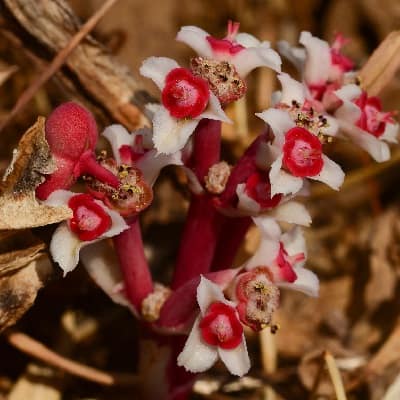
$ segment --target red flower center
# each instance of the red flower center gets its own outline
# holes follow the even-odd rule
[[[288,131],[285,136],[285,142],[283,148],[283,162],[286,167],[294,176],[299,177],[315,176],[323,169],[322,150],[322,145],[318,137],[302,127],[295,127]]]
[[[241,344],[243,332],[243,328],[237,316],[236,311],[234,308],[221,302],[214,302],[209,307],[205,315],[200,322],[200,327],[203,340],[207,343],[213,346],[218,346],[224,349],[234,349]]]
[[[214,52],[223,54],[234,55],[244,49],[244,48],[241,44],[235,43],[228,39],[221,39],[215,38],[211,36],[207,36],[206,38]]]
[[[258,203],[262,209],[269,209],[277,206],[282,198],[282,194],[276,194],[271,199],[271,186],[268,173],[263,171],[259,171],[254,173],[247,179],[246,184],[245,190],[247,195]]]
[[[188,69],[182,68],[174,68],[166,77],[165,86],[162,92],[162,103],[168,110],[173,117],[178,118],[194,118],[200,115],[205,109],[208,103],[210,94],[207,81],[202,78],[193,75]]]
[[[70,222],[70,228],[72,232],[76,233],[80,240],[85,241],[90,241],[96,239],[109,229],[111,225],[111,218],[101,206],[95,202],[91,196],[87,194],[82,194],[71,197],[67,206],[73,210],[73,216]]]
[[[227,36],[223,39],[218,39],[211,36],[207,36],[206,39],[209,43],[212,49],[216,53],[218,53],[230,55],[234,55],[244,49],[244,46],[240,45],[241,44],[236,43],[235,38],[239,30],[240,23],[231,21],[228,21]]]
[[[361,114],[359,119],[356,124],[360,128],[375,136],[376,137],[380,137],[384,132],[386,127],[386,123],[394,123],[391,112],[382,112],[382,107],[381,102],[379,98],[374,96],[368,97],[367,93],[363,92],[358,99],[353,102],[361,109]]]

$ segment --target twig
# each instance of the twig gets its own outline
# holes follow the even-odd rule
[[[266,374],[270,374],[275,372],[277,367],[277,356],[276,339],[274,334],[270,331],[271,330],[267,328],[262,330],[259,334],[261,350],[261,359],[263,370]],[[271,386],[267,385],[264,389],[264,400],[275,400],[276,398],[275,392]]]
[[[98,10],[81,28],[71,39],[68,43],[56,56],[51,63],[42,73],[22,94],[13,108],[4,121],[0,124],[0,133],[4,128],[14,117],[17,114],[26,106],[41,86],[47,82],[60,68],[64,63],[66,59],[82,40],[96,25],[107,12],[118,0],[107,0]]]
[[[316,375],[310,392],[309,399],[309,400],[313,400],[314,399],[321,380],[323,374],[324,368],[324,360],[321,353],[321,355],[318,358],[319,365],[318,366],[318,370]]]
[[[330,376],[333,384],[337,400],[347,400],[346,394],[341,375],[337,366],[334,358],[330,352],[326,351],[324,355],[324,359],[326,363],[328,370]]]
[[[248,121],[247,114],[248,116],[247,104],[247,100],[246,96],[244,96],[234,103],[235,111],[235,123],[237,131],[237,135],[240,140],[245,141],[248,139],[249,133],[248,125]]]
[[[47,364],[79,377],[105,386],[122,385],[130,386],[138,383],[138,376],[132,374],[112,373],[102,371],[79,363],[64,357],[54,352],[41,343],[37,341],[25,334],[15,331],[9,331],[5,333],[7,341],[13,346],[22,352],[31,356]]]

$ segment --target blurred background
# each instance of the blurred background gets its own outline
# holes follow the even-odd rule
[[[317,184],[312,187],[310,198],[305,201],[313,216],[313,226],[306,230],[309,259],[308,264],[321,278],[321,295],[319,299],[310,299],[300,294],[284,292],[276,321],[281,327],[274,337],[260,340],[257,335],[248,333],[253,367],[248,377],[240,380],[229,377],[223,367],[218,365],[196,384],[193,398],[227,399],[334,399],[336,395],[321,358],[324,351],[329,351],[335,358],[345,382],[348,399],[394,400],[400,397],[385,397],[400,373],[400,328],[398,316],[400,309],[400,210],[398,206],[400,191],[400,149],[393,145],[391,161],[378,166],[365,154],[348,143],[337,143],[331,146],[329,155],[343,166],[348,175],[342,191],[338,194]],[[143,60],[150,56],[168,56],[185,65],[193,53],[189,48],[173,40],[181,25],[197,25],[217,37],[225,36],[227,19],[241,22],[241,30],[268,41],[286,40],[296,45],[301,30],[308,30],[329,42],[338,31],[350,40],[343,51],[360,67],[388,33],[400,29],[400,0],[201,0],[120,0],[100,22],[93,33],[94,37],[111,51],[120,62],[128,66],[140,86],[157,97],[157,92],[151,82],[140,77],[138,70]],[[90,280],[82,269],[77,269],[64,280],[56,279],[41,291],[35,304],[18,323],[17,327],[59,352],[87,364],[106,370],[134,372],[137,366],[137,350],[133,344],[137,328],[130,314],[110,301]],[[36,362],[16,350],[0,337],[0,399],[21,400],[136,399],[131,389],[116,387],[106,388],[74,378]],[[146,248],[156,279],[166,281],[171,271],[188,202],[184,179],[174,168],[164,171],[156,187],[155,202],[143,217]],[[244,103],[227,111],[235,121],[235,126],[224,128],[224,158],[235,160],[262,127],[253,114],[268,107],[270,95],[278,86],[274,76],[269,70],[256,70],[249,79],[249,90]],[[0,121],[7,116],[26,86],[38,76],[42,66],[32,61],[31,47],[0,34]],[[12,151],[22,134],[35,120],[38,115],[47,115],[62,101],[78,99],[57,80],[51,80],[37,92],[27,108],[16,116],[0,136],[0,173],[8,166]],[[398,73],[381,95],[385,110],[398,110],[400,105],[400,81]],[[68,0],[73,9],[82,20],[89,18],[102,4],[102,0]],[[237,260],[238,264],[256,248],[257,232],[251,231]],[[113,120],[90,100],[86,105],[95,113],[100,130]],[[38,229],[33,233],[49,238],[48,231]],[[1,14],[0,25],[7,25],[7,14]],[[285,62],[283,70],[294,73],[290,64]]]

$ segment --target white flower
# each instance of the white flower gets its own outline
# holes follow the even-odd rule
[[[190,333],[183,350],[178,357],[178,365],[183,367],[190,372],[202,372],[210,368],[216,362],[219,357],[231,373],[235,375],[242,376],[247,373],[250,367],[250,362],[248,354],[242,326],[240,323],[238,314],[235,308],[235,304],[226,300],[219,286],[205,278],[201,277],[200,283],[197,289],[197,299],[200,309],[200,314],[197,318]]]
[[[297,128],[296,124],[291,118],[288,112],[278,109],[269,109],[256,115],[265,121],[271,128],[275,137],[273,142],[269,147],[269,155],[265,161],[266,165],[271,165],[269,176],[271,185],[271,194],[272,196],[278,193],[287,194],[294,194],[301,190],[303,186],[303,178],[308,178],[323,182],[329,186],[336,190],[340,187],[344,179],[344,174],[339,165],[334,162],[321,152],[321,147],[318,143],[315,135],[303,128]],[[286,154],[284,146],[287,142],[287,133],[290,131],[294,133],[293,127],[299,129],[305,137],[293,139],[294,145],[288,149]],[[292,169],[296,171],[297,177],[286,171],[290,168],[286,165],[287,169],[283,170],[284,162],[284,155],[289,161],[293,161],[294,166]],[[315,173],[316,172],[314,159],[319,163],[319,172]],[[302,170],[304,164],[310,164],[312,168],[308,171],[308,166]],[[307,161],[310,153],[310,162]]]
[[[281,68],[281,60],[277,52],[270,48],[270,43],[265,41],[261,42],[252,35],[245,33],[238,33],[239,24],[230,22],[228,25],[228,35],[223,39],[218,39],[214,38],[205,31],[195,26],[184,26],[178,33],[176,39],[188,45],[202,57],[219,61],[227,61],[233,64],[238,74],[243,78],[255,68],[264,66],[280,72]]]
[[[129,160],[124,160],[121,156],[121,150],[126,146],[133,150],[138,146],[143,154],[134,162],[134,166],[138,168],[142,172],[144,180],[148,185],[153,186],[162,169],[168,165],[183,165],[181,150],[170,154],[157,154],[152,141],[152,130],[146,127],[129,133],[122,125],[115,124],[107,127],[102,134],[109,142],[112,148],[113,155],[118,165],[125,163],[130,163]]]
[[[380,111],[380,103],[378,98],[373,98],[378,102],[377,107],[368,107],[361,109],[354,101],[362,96],[368,102],[368,98],[365,93],[363,94],[359,86],[353,84],[349,84],[334,92],[341,101],[342,99],[342,105],[335,111],[335,116],[341,129],[345,136],[349,137],[352,141],[366,151],[378,162],[383,162],[389,160],[390,156],[390,149],[386,142],[393,143],[397,143],[398,125],[392,121],[390,117],[388,118],[389,113],[384,113]],[[376,136],[372,133],[367,131],[358,126],[358,122],[363,114],[367,124],[370,119],[372,123],[379,124],[381,121],[384,125],[384,129],[382,133]]]
[[[208,84],[203,79],[193,76],[190,71],[180,67],[174,60],[163,57],[151,57],[144,61],[140,69],[140,73],[144,76],[152,79],[163,93],[163,105],[152,105],[153,117],[153,140],[155,148],[158,153],[171,154],[175,153],[182,149],[194,131],[201,119],[205,118],[227,122],[231,122],[222,109],[219,101],[216,97],[208,88]],[[171,73],[175,73],[180,76],[168,81]],[[172,105],[168,103],[165,99],[173,99],[176,103]],[[188,114],[181,113],[182,109]],[[178,114],[178,117],[171,114]],[[192,112],[195,107],[195,112]]]
[[[312,272],[304,267],[306,256],[306,247],[304,238],[301,230],[298,226],[283,234],[275,219],[265,216],[253,218],[253,220],[261,231],[261,242],[255,253],[242,267],[247,270],[251,270],[258,267],[266,267],[270,272],[273,278],[273,283],[280,287],[288,288],[299,291],[314,297],[318,296],[319,286],[319,282],[317,276]]]
[[[74,215],[71,220],[61,223],[55,231],[50,244],[50,252],[54,261],[58,263],[65,275],[76,267],[79,261],[79,252],[83,247],[99,241],[103,239],[115,236],[129,227],[119,214],[105,206],[101,201],[93,199],[90,195],[75,193],[64,190],[55,190],[47,199],[44,203],[51,206],[57,206],[66,205],[73,209]],[[75,229],[70,227],[72,222]],[[86,240],[81,238],[86,236]],[[71,201],[74,203],[72,206]]]

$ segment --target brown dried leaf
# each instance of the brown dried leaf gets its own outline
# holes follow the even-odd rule
[[[10,65],[2,61],[0,61],[0,86],[5,82],[7,81],[10,76],[18,70],[18,67],[15,65]]]
[[[62,221],[71,217],[71,212],[69,208],[65,206],[59,207],[51,207],[38,203],[35,197],[35,189],[40,183],[44,181],[44,174],[49,174],[55,170],[55,166],[51,156],[50,149],[45,138],[44,127],[45,118],[39,117],[37,121],[23,136],[20,141],[16,150],[14,150],[13,159],[4,176],[0,186],[1,193],[0,198],[0,229],[17,229],[41,226]]]
[[[0,277],[0,332],[17,322],[26,311],[31,307],[35,300],[38,291],[52,275],[54,270],[48,256],[43,256],[31,262],[26,267],[19,270],[14,274]]]
[[[45,248],[45,244],[32,235],[29,230],[25,230],[11,231],[0,232],[0,278],[5,275],[24,267],[34,260],[42,256]]]
[[[23,400],[30,399],[53,400],[60,400],[62,397],[60,389],[57,386],[57,375],[53,368],[39,366],[35,364],[29,364],[25,372],[18,380],[11,391],[8,396],[8,400]]]
[[[371,95],[378,95],[392,80],[400,66],[400,31],[392,31],[373,53],[366,63],[360,71],[359,76],[362,88],[367,91]]]

